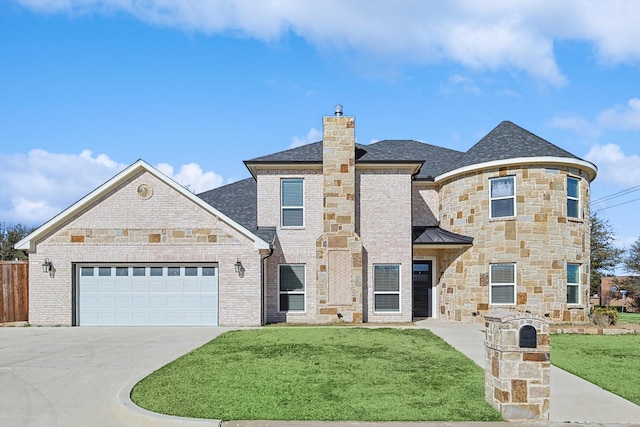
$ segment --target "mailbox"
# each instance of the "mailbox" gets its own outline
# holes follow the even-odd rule
[[[524,325],[526,326],[521,327],[519,333],[519,346],[526,348],[537,348],[537,332],[534,326],[528,325]]]

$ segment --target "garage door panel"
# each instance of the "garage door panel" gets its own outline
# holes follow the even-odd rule
[[[142,266],[127,267],[121,266],[81,266],[77,287],[78,297],[78,325],[217,325],[218,311],[218,298],[217,267],[204,266],[170,267]]]
[[[116,296],[115,299],[115,309],[126,309],[131,308],[132,302],[132,298],[128,296]]]
[[[131,291],[134,293],[145,293],[145,294],[149,292],[149,282],[145,281],[132,280],[131,285]]]

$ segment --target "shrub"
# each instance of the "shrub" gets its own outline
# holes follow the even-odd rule
[[[598,326],[605,326],[614,325],[618,322],[619,313],[615,307],[595,307],[592,313],[592,322]]]

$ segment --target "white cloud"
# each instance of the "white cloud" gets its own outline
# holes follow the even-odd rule
[[[640,130],[640,98],[633,98],[628,101],[627,106],[616,105],[612,108],[607,109],[601,112],[598,117],[598,123],[605,127],[629,130]]]
[[[640,156],[636,155],[625,155],[620,146],[615,144],[608,144],[604,145],[596,145],[592,146],[589,152],[585,155],[585,159],[595,164],[598,168],[598,180],[627,186],[640,185]]]
[[[11,223],[21,223],[37,225],[49,219],[84,196],[127,166],[114,161],[104,154],[94,157],[88,149],[77,155],[73,154],[50,153],[44,150],[34,149],[25,154],[16,154],[12,155],[0,154],[0,162],[3,166],[0,176],[0,215],[3,221]]]
[[[448,61],[476,70],[495,70],[502,69],[524,71],[543,84],[562,85],[567,81],[554,58],[554,43],[572,41],[591,44],[599,61],[609,64],[640,62],[640,26],[636,24],[640,11],[640,2],[617,0],[587,2],[580,0],[524,0],[513,2],[497,0],[476,1],[408,2],[317,0],[210,1],[205,0],[16,0],[33,10],[49,13],[90,14],[124,11],[147,23],[212,34],[221,33],[271,42],[279,40],[289,31],[322,50],[354,51],[367,57],[377,57],[380,64],[421,64]]]
[[[223,178],[219,175],[212,171],[204,172],[200,166],[195,163],[191,163],[181,166],[180,171],[176,174],[174,174],[174,169],[171,165],[164,163],[160,163],[156,167],[165,174],[194,193],[199,193],[220,186],[223,182]]]
[[[78,154],[51,153],[40,149],[34,149],[25,154],[0,154],[0,221],[10,223],[19,223],[27,225],[40,225],[59,213],[107,181],[127,166],[114,160],[103,154],[95,156],[87,149]],[[196,193],[222,185],[222,178],[213,172],[204,172],[199,165],[192,163],[181,167],[179,172],[174,175],[173,168],[167,164],[158,165],[158,168],[178,182]]]
[[[300,137],[295,136],[292,138],[292,142],[289,148],[295,148],[304,145],[316,142],[321,141],[323,136],[321,131],[314,128],[311,128],[308,132],[306,136]]]
[[[554,117],[551,122],[552,126],[559,128],[572,130],[578,134],[591,138],[595,138],[599,137],[601,133],[599,129],[581,116],[574,114],[570,114],[562,116]]]

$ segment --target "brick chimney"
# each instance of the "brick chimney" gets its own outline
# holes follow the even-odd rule
[[[318,317],[320,321],[328,322],[341,321],[361,323],[363,319],[362,286],[362,243],[355,231],[355,204],[356,190],[355,167],[355,117],[342,116],[342,109],[339,105],[336,109],[336,116],[323,117],[323,234],[317,241],[317,266]]]

